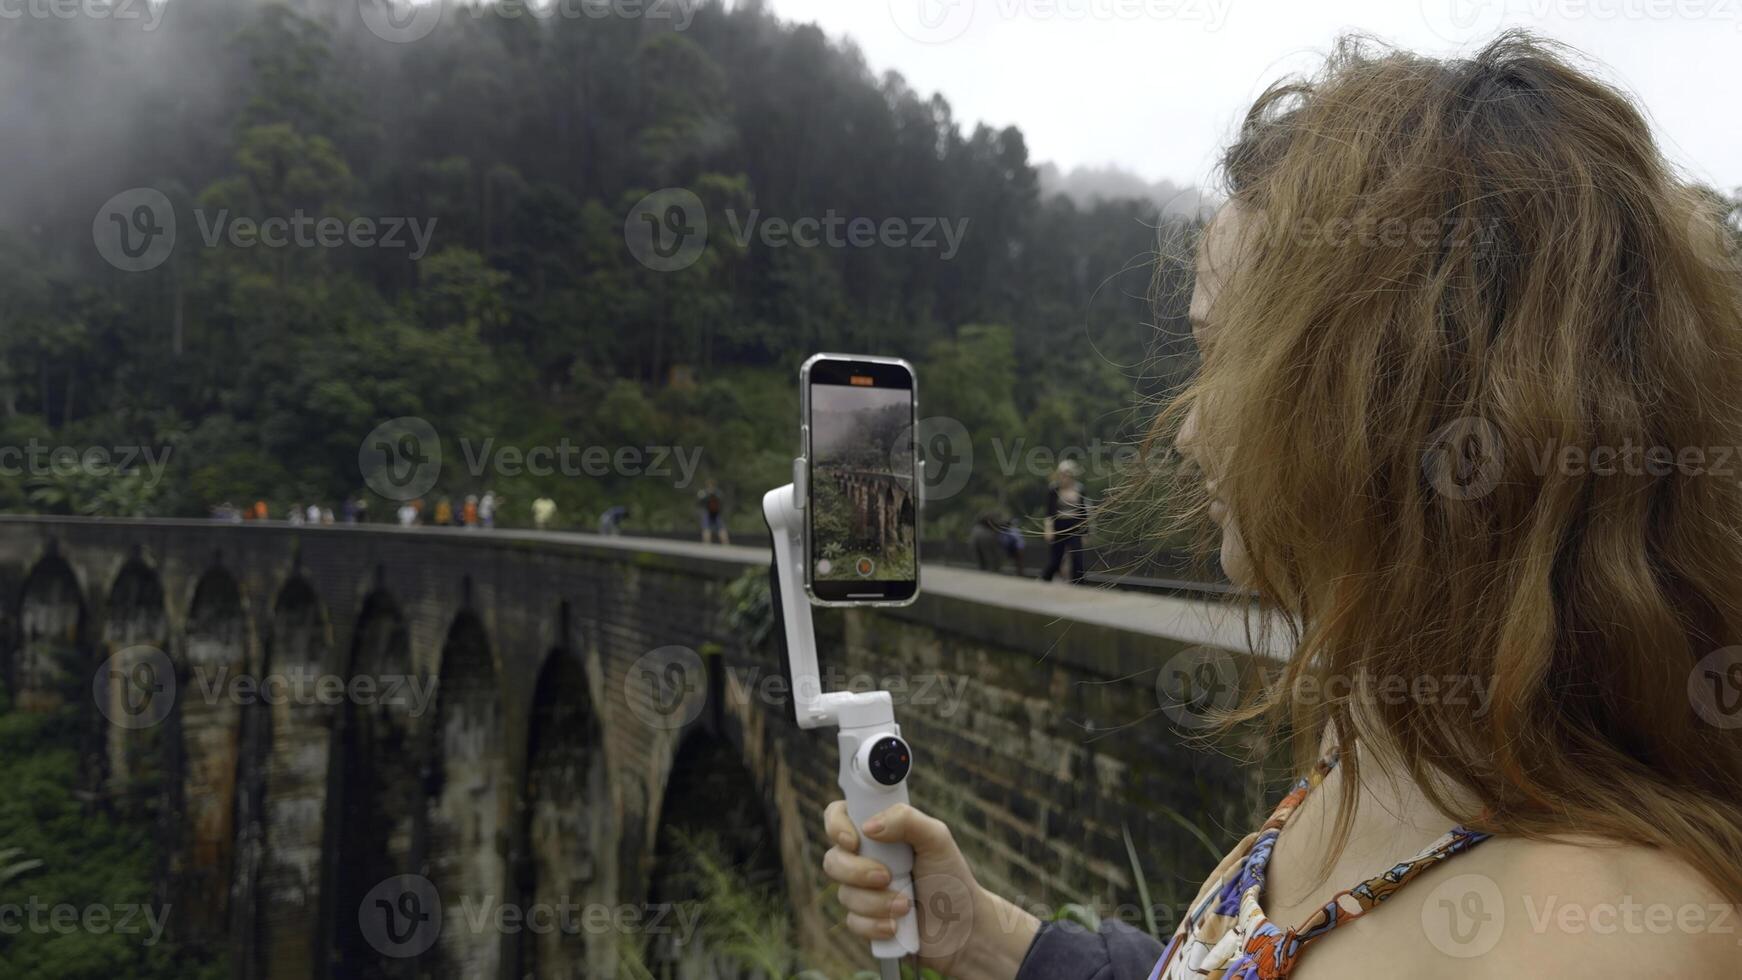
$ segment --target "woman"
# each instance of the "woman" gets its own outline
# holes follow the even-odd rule
[[[1049,559],[1041,575],[1042,580],[1050,583],[1068,559],[1067,581],[1080,585],[1085,575],[1084,535],[1089,516],[1089,503],[1083,494],[1078,479],[1081,469],[1074,460],[1067,459],[1060,462],[1048,492],[1044,539],[1049,546]]]
[[[1231,195],[1198,246],[1191,318],[1204,363],[1155,429],[1197,463],[1192,499],[1220,529],[1220,557],[1229,577],[1257,591],[1291,631],[1295,653],[1262,699],[1240,714],[1287,722],[1301,779],[1268,822],[1213,870],[1167,947],[1119,924],[1096,933],[1045,924],[980,887],[942,822],[903,806],[866,822],[866,835],[914,845],[922,934],[944,937],[921,951],[922,963],[961,978],[1292,977],[1742,977],[1742,715],[1737,709],[1742,613],[1742,488],[1729,458],[1742,436],[1742,276],[1700,196],[1676,182],[1632,104],[1529,37],[1506,35],[1469,60],[1436,61],[1341,44],[1318,79],[1271,88],[1252,109],[1223,164]],[[857,855],[858,836],[839,803],[824,816],[831,847],[824,860],[856,936],[885,936],[906,902],[886,892],[883,868]],[[952,890],[973,912],[962,929],[927,928],[929,902]],[[1416,681],[1464,677],[1480,681],[1492,700],[1435,697]],[[1399,680],[1411,697],[1381,697],[1380,685]]]

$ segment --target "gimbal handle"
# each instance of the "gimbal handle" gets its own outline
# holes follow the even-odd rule
[[[913,854],[909,845],[878,842],[863,836],[864,821],[894,805],[908,802],[907,781],[913,756],[894,719],[890,692],[823,692],[819,668],[810,600],[805,590],[803,494],[796,489],[803,479],[802,459],[795,464],[795,483],[775,488],[764,495],[763,509],[773,542],[771,593],[783,633],[795,719],[802,730],[837,725],[839,756],[838,781],[855,827],[860,829],[860,854],[885,864],[891,870],[891,889],[906,894],[910,909],[899,921],[895,937],[872,941],[872,951],[888,974],[892,963],[920,949],[912,874]]]

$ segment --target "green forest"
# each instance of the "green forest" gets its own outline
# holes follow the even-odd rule
[[[427,36],[398,44],[369,29],[355,3],[173,0],[145,20],[24,18],[0,21],[4,180],[0,185],[0,447],[0,511],[200,517],[223,503],[327,504],[364,492],[358,447],[379,424],[407,416],[426,420],[441,440],[443,466],[431,497],[496,491],[504,523],[525,524],[535,497],[555,500],[558,526],[589,527],[605,507],[629,505],[628,531],[691,528],[696,490],[712,481],[724,492],[733,526],[755,528],[761,491],[785,480],[797,442],[797,365],[817,349],[899,355],[918,365],[922,414],[960,421],[975,461],[965,486],[929,508],[927,537],[956,534],[987,510],[1034,514],[1044,499],[1047,463],[1062,454],[1107,457],[1139,434],[1144,398],[1180,376],[1189,347],[1180,309],[1154,310],[1151,295],[1179,298],[1185,269],[1155,266],[1159,247],[1190,230],[1147,199],[1077,201],[1045,192],[1020,130],[963,125],[942,97],[915,90],[813,27],[784,23],[755,2],[674,5],[685,15],[531,17],[521,7],[455,6]],[[144,187],[172,204],[177,231],[168,259],[147,271],[123,271],[98,251],[105,201]],[[694,263],[666,272],[638,260],[631,244],[637,201],[677,189],[705,207],[706,245]],[[223,231],[237,222],[301,217],[407,223],[427,241],[274,248]],[[839,242],[807,247],[769,233],[770,222],[848,222],[857,217],[955,229],[950,247]],[[566,447],[632,455],[604,473],[505,465],[504,458]],[[96,449],[107,467],[43,465]],[[1089,466],[1091,490],[1116,479],[1116,466]],[[373,497],[370,517],[389,520],[395,502]]]

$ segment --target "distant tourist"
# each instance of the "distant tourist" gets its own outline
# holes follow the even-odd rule
[[[543,530],[548,528],[555,515],[557,508],[555,501],[547,496],[542,496],[533,501],[531,506],[533,521],[536,529]]]
[[[1085,571],[1084,537],[1089,516],[1090,505],[1079,484],[1080,466],[1073,460],[1067,459],[1060,462],[1048,494],[1045,539],[1050,547],[1049,559],[1041,575],[1042,580],[1051,582],[1068,560],[1067,580],[1074,584],[1083,582]]]
[[[494,520],[499,501],[493,491],[486,491],[478,503],[477,511],[479,523],[487,528],[494,526]]]
[[[1024,573],[1023,555],[1025,543],[1014,518],[1007,518],[991,513],[980,516],[970,532],[969,540],[974,551],[978,567],[983,571],[999,571],[1007,557],[1013,563],[1016,574],[1020,575]]]
[[[433,523],[438,526],[448,526],[454,524],[454,510],[450,497],[442,496],[436,503],[433,515]]]
[[[467,495],[463,504],[461,517],[463,525],[467,527],[473,527],[477,525],[479,517],[479,503],[477,495]]]
[[[398,523],[403,527],[410,527],[416,525],[418,518],[418,510],[412,502],[408,501],[401,504],[397,512]]]
[[[320,513],[320,523],[325,526],[332,526],[335,522],[335,518],[333,510],[329,507],[322,507]]]
[[[299,503],[293,503],[290,507],[288,513],[288,520],[291,525],[300,525],[304,523],[305,519],[305,513]]]
[[[625,505],[616,505],[606,510],[599,519],[598,528],[600,534],[610,536],[620,535],[622,531],[622,525],[628,518],[631,510]]]
[[[717,534],[719,544],[725,545],[730,543],[726,524],[723,497],[712,480],[697,495],[697,507],[700,512],[702,528],[701,539],[704,544],[711,543]]]
[[[306,522],[310,524],[317,524],[321,523],[321,507],[317,504],[311,503],[306,509],[305,514]]]

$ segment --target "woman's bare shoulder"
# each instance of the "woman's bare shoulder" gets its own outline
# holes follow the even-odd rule
[[[1450,863],[1423,910],[1422,925],[1441,952],[1473,954],[1470,974],[1500,977],[1555,971],[1588,978],[1663,976],[1729,978],[1742,976],[1742,912],[1684,860],[1655,848],[1590,840],[1544,841],[1497,837]]]

